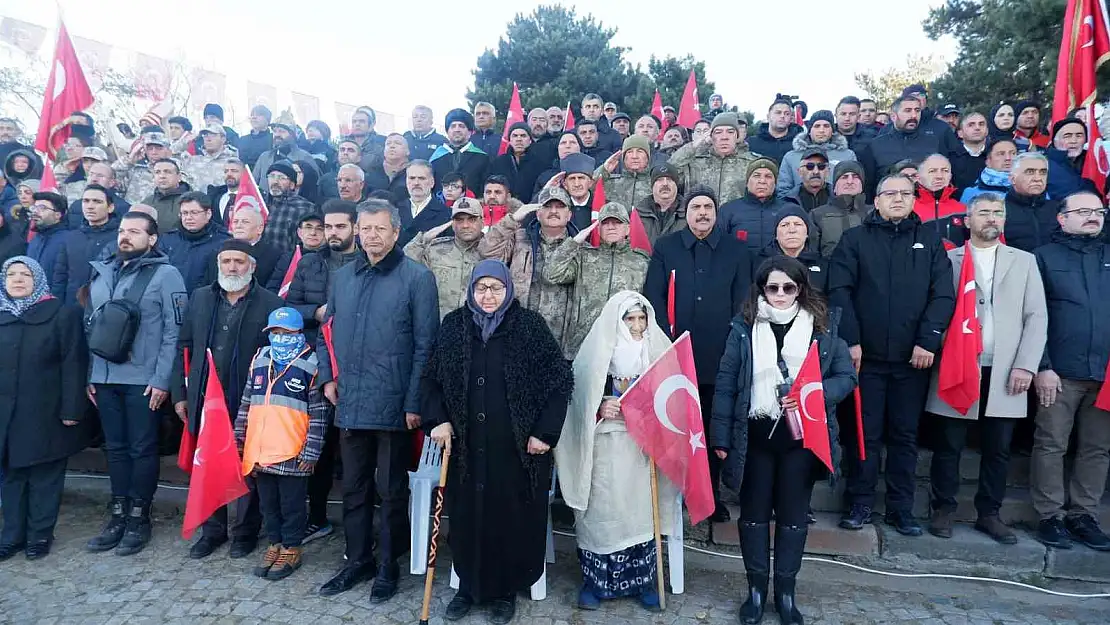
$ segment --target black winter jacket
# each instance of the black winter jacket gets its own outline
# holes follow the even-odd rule
[[[452,210],[434,196],[429,203],[414,217],[412,213],[412,199],[403,202],[398,205],[401,223],[401,232],[396,245],[400,250],[420,232],[425,232],[450,221],[452,217]]]
[[[211,272],[216,263],[216,257],[223,242],[231,238],[224,226],[217,219],[211,219],[201,230],[195,233],[180,228],[168,233],[160,240],[158,245],[169,258],[169,262],[180,271],[188,293],[215,280],[216,274]]]
[[[780,166],[784,156],[793,149],[793,139],[806,128],[793,123],[788,129],[786,135],[780,138],[774,137],[770,134],[768,124],[764,122],[758,125],[754,135],[748,137],[747,142],[749,150],[754,153],[772,160]]]
[[[1032,253],[1036,249],[1051,242],[1053,233],[1060,231],[1057,217],[1059,206],[1059,200],[1049,200],[1044,192],[1037,196],[1022,195],[1012,189],[1005,195],[1006,210],[1005,237],[1007,245]]]
[[[273,133],[268,129],[258,133],[252,131],[239,137],[237,146],[240,160],[245,164],[250,166],[253,170],[258,159],[263,153],[273,148]]]
[[[886,128],[866,146],[858,156],[864,168],[866,189],[869,198],[873,198],[877,184],[887,174],[890,167],[904,159],[910,159],[919,162],[931,154],[938,153],[950,156],[957,153],[949,143],[955,140],[950,128],[945,125],[946,133],[930,124],[923,124],[912,132],[905,132],[892,127]]]
[[[842,134],[848,142],[848,147],[858,155],[861,150],[872,140],[878,135],[878,131],[875,127],[858,124],[853,134],[849,135]],[[840,132],[838,128],[836,132]]]
[[[961,197],[963,190],[975,186],[983,170],[986,166],[986,159],[988,151],[984,149],[979,156],[972,156],[962,144],[960,148],[955,154],[950,156],[952,175],[952,183],[957,189],[956,198]]]
[[[1049,315],[1048,337],[1042,368],[1054,370],[1061,378],[1090,381],[1104,381],[1110,354],[1110,245],[1099,238],[1058,232],[1053,237],[1053,242],[1036,249],[1034,253],[1043,279]]]
[[[862,226],[845,231],[830,260],[828,289],[830,305],[841,307],[843,314],[839,334],[850,345],[861,345],[864,359],[882,362],[908,363],[915,345],[936,354],[941,346],[942,334],[948,327],[954,307],[952,268],[941,239],[931,227],[923,225],[914,213],[897,223],[885,220],[877,210],[867,215]]]
[[[0,225],[0,264],[14,256],[26,254],[27,246],[25,239],[25,235],[17,228],[13,228],[9,218],[5,217]]]
[[[82,225],[77,230],[71,230],[69,235],[64,241],[57,258],[51,278],[51,292],[57,294],[68,304],[75,304],[77,291],[91,279],[91,261],[100,259],[105,249],[115,250],[121,214],[112,212],[104,225],[94,227],[82,219]]]
[[[724,204],[719,208],[717,227],[728,235],[745,243],[753,255],[759,254],[770,242],[774,241],[780,211],[789,206],[785,201],[773,195],[762,201],[749,193],[741,197]]]
[[[796,259],[809,269],[810,286],[820,293],[825,293],[827,285],[828,271],[828,262],[812,249],[808,243]],[[785,256],[777,240],[772,242],[762,250],[758,258],[753,262],[752,271],[752,278],[754,284],[755,276],[762,263],[773,258]]]
[[[660,328],[669,329],[668,310],[668,288],[671,272],[675,270],[675,327],[671,335],[676,338],[686,331],[690,331],[698,380],[704,385],[712,384],[716,376],[730,320],[740,312],[749,293],[752,269],[751,254],[746,246],[715,228],[705,240],[698,240],[688,228],[662,237],[656,241],[646,276],[643,292],[655,309]]]

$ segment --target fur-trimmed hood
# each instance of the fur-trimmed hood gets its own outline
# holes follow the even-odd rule
[[[792,144],[793,150],[802,150],[813,147],[826,151],[833,150],[849,150],[847,139],[840,134],[835,132],[828,142],[821,144],[813,142],[809,135],[808,131],[800,133],[794,137]]]

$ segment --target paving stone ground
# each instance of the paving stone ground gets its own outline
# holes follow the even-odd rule
[[[0,623],[54,625],[146,623],[203,625],[208,623],[373,624],[417,624],[424,577],[404,576],[399,594],[385,605],[370,604],[367,583],[336,597],[322,598],[315,591],[342,565],[342,532],[307,546],[305,566],[285,581],[269,582],[249,575],[258,554],[243,560],[229,560],[225,546],[207,559],[198,562],[187,558],[189,542],[180,538],[180,516],[175,503],[158,506],[154,539],[149,549],[131,558],[84,552],[83,544],[103,522],[103,508],[97,496],[67,490],[53,554],[44,560],[29,563],[21,556],[0,564]],[[799,584],[799,603],[809,625],[868,625],[884,623],[1000,625],[1019,624],[1110,624],[1110,599],[1074,600],[982,583],[891,579],[851,572],[830,565],[805,564]],[[685,595],[669,597],[665,614],[647,614],[632,600],[606,603],[600,612],[584,612],[573,607],[580,578],[570,553],[561,552],[549,573],[549,593],[546,601],[519,600],[516,623],[532,625],[637,624],[680,625],[733,625],[745,583],[742,573],[701,570],[688,570]],[[441,625],[443,611],[452,594],[447,585],[447,566],[439,567],[430,623]],[[477,608],[462,624],[487,623],[484,612]],[[1094,584],[1070,586],[1080,592],[1107,592]],[[769,611],[764,623],[777,623],[776,615]]]

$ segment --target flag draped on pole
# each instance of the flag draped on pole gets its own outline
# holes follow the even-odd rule
[[[675,304],[676,298],[675,294],[676,288],[676,270],[671,270],[668,283],[667,312],[670,334],[673,337],[676,332],[677,325],[676,320]]]
[[[1110,362],[1108,362],[1106,371],[1102,385],[1094,403],[1095,407],[1105,411],[1110,412]]]
[[[216,510],[249,492],[242,475],[241,463],[223,390],[217,375],[211,350],[207,350],[208,368],[209,372],[200,419],[200,427],[193,459],[193,465],[181,537],[188,539]]]
[[[505,154],[509,146],[509,133],[512,125],[516,123],[525,121],[525,117],[520,99],[519,90],[517,85],[514,81],[513,90],[500,144],[498,155]]]
[[[967,243],[960,271],[959,282],[960,287],[953,316],[943,343],[938,373],[938,397],[962,415],[966,415],[973,404],[979,399],[980,381],[979,356],[983,350],[981,325],[977,316],[976,305],[977,298],[974,265],[970,243]]]
[[[239,189],[229,217],[229,221],[233,218],[235,211],[244,206],[252,206],[260,211],[264,225],[268,218],[268,210],[253,176],[249,165],[244,165],[243,170],[241,173]]]
[[[1095,106],[1092,101],[1086,106],[1088,115],[1087,128],[1088,147],[1081,174],[1085,178],[1092,182],[1101,195],[1105,195],[1105,184],[1110,171],[1110,162],[1107,155],[1106,146],[1101,136],[1098,123],[1098,118],[1095,114]]]
[[[816,457],[820,459],[831,472],[835,473],[831,453],[831,447],[828,429],[826,408],[819,354],[816,341],[813,341],[788,395],[796,400],[799,408],[803,435],[803,447],[812,451]]]
[[[699,399],[695,366],[689,333],[685,333],[639,377],[619,399],[629,434],[667,477],[674,484],[682,491],[692,523],[696,524],[709,517],[715,508],[708,466],[708,455]]]
[[[196,448],[196,441],[189,427],[187,419],[184,426],[180,443],[177,464],[180,469],[187,473],[192,473],[193,459]],[[183,359],[184,379],[186,390],[189,385],[190,361],[190,348],[183,348]]]
[[[666,131],[669,125],[666,119],[663,109],[660,92],[656,88],[650,112],[654,116],[659,120],[660,126],[660,137],[662,137],[662,133]]]
[[[591,223],[596,222],[601,208],[607,203],[607,199],[604,187],[603,180],[599,177],[595,184],[591,206]],[[600,230],[596,228],[591,232],[590,243],[593,247],[600,247]]]
[[[93,104],[94,98],[83,72],[77,55],[64,23],[59,20],[59,27],[54,57],[51,64],[51,71],[46,83],[44,99],[34,148],[54,160],[58,151],[70,135],[68,120],[72,113],[86,109]]]
[[[301,246],[298,245],[295,250],[290,262],[290,264],[280,284],[279,289],[277,294],[284,299],[286,299],[298,265],[302,257],[302,253]]]
[[[681,101],[680,108],[678,112],[678,124],[692,130],[696,122],[703,118],[699,106],[696,77],[694,71],[691,70]]]
[[[564,126],[564,131],[568,131],[573,130],[576,124],[571,105],[569,100],[567,105],[566,110]]]
[[[652,247],[641,218],[637,210],[632,207],[630,218],[629,242],[631,247],[642,251],[650,256],[652,253]]]
[[[1058,59],[1057,74],[1052,112],[1054,122],[1064,118],[1072,109],[1089,105],[1097,99],[1097,87],[1096,72],[1110,57],[1110,25],[1107,13],[1106,0],[1068,0],[1063,25],[1063,32]]]

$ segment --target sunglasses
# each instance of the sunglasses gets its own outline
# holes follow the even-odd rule
[[[809,162],[804,164],[805,170],[812,171],[816,170],[820,171],[824,171],[828,168],[828,163],[824,162],[819,162],[815,163],[813,162]]]
[[[764,290],[766,294],[771,295],[781,293],[787,296],[792,296],[798,293],[798,285],[794,283],[779,284],[769,283],[765,285]]]

